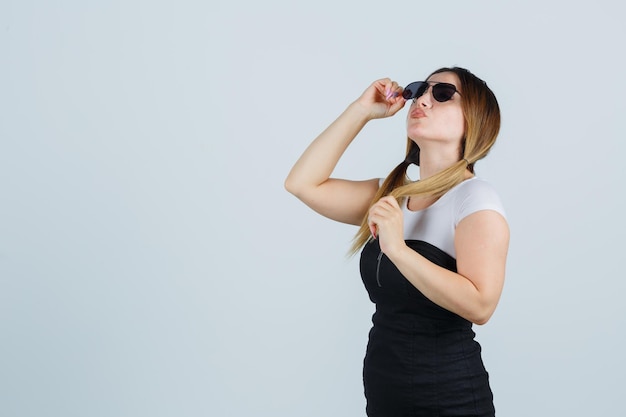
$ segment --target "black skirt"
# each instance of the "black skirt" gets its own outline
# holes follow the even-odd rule
[[[436,416],[495,416],[493,397],[487,373],[482,362],[480,345],[474,339],[475,335],[470,322],[430,301],[407,280],[381,251],[377,240],[372,240],[362,249],[360,266],[362,278],[371,300],[376,304],[364,364],[363,377],[368,417]],[[423,241],[407,241],[408,245],[431,261],[452,271],[456,271],[456,260],[437,248]]]

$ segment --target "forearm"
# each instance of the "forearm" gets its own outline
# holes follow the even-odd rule
[[[285,187],[292,193],[297,194],[308,187],[316,187],[324,182],[329,178],[346,149],[369,120],[368,112],[358,102],[354,102],[330,125],[313,141],[301,156],[291,170],[285,182]]]
[[[405,246],[387,255],[392,262],[411,284],[429,299],[436,304],[474,323],[483,324],[487,321],[495,309],[495,305],[486,294],[481,293],[471,280],[459,274],[439,266],[433,263],[407,246]]]

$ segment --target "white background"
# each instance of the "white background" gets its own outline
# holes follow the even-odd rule
[[[359,279],[358,258],[346,256],[355,228],[321,218],[282,189],[284,178],[304,147],[376,78],[389,76],[403,85],[423,78],[439,66],[464,66],[487,81],[498,97],[503,115],[502,132],[491,154],[476,166],[478,174],[496,186],[507,208],[512,234],[505,291],[491,322],[477,329],[500,417],[617,415],[622,409],[626,316],[623,269],[625,144],[623,43],[626,31],[618,1],[446,1],[319,1],[302,3],[282,1],[61,1],[1,0],[0,19],[0,415],[8,417],[82,416],[364,416],[361,369],[373,307]],[[393,118],[372,122],[348,151],[334,174],[355,179],[385,176],[404,156],[406,108]]]

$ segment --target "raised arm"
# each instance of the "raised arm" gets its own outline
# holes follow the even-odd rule
[[[393,116],[404,106],[405,102],[401,95],[402,89],[394,82],[387,78],[376,81],[329,126],[311,143],[293,167],[285,181],[285,188],[317,212],[331,219],[345,223],[359,225],[379,187],[378,179],[358,181],[330,178],[339,160],[347,148],[369,120]]]

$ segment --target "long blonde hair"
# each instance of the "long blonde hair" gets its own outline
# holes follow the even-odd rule
[[[370,207],[378,201],[383,196],[391,195],[399,201],[408,196],[428,196],[438,198],[465,179],[465,170],[469,169],[473,174],[475,162],[485,157],[495,142],[500,128],[500,110],[495,96],[486,83],[464,68],[454,67],[437,69],[429,77],[437,73],[452,72],[458,76],[462,93],[461,104],[465,122],[465,135],[462,143],[458,162],[446,169],[428,178],[415,182],[410,182],[407,173],[407,169],[411,163],[419,164],[419,157],[420,149],[415,142],[407,137],[406,159],[394,168],[384,181],[372,201]],[[371,236],[367,221],[366,213],[354,238],[350,253],[355,254],[367,243]]]

